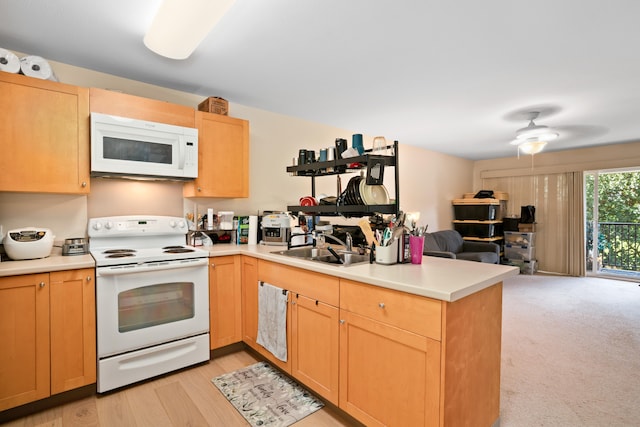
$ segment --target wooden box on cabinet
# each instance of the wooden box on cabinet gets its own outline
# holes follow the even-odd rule
[[[183,185],[183,193],[184,197],[211,197],[244,198],[249,196],[249,121],[206,112],[196,111],[195,115],[199,141],[198,146],[199,161],[198,168],[198,178]]]
[[[0,169],[2,173],[0,180],[0,191],[83,194],[89,193],[90,159],[89,130],[89,89],[10,73],[0,72],[0,145],[2,153],[0,157]]]

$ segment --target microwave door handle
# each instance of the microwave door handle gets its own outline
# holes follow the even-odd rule
[[[181,136],[179,140],[179,169],[182,170],[184,169],[185,159],[186,146],[187,140],[186,142],[186,137],[182,136]]]

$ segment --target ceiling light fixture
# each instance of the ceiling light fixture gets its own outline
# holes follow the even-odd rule
[[[555,130],[543,125],[535,125],[534,120],[539,116],[540,112],[531,112],[529,115],[529,126],[516,130],[516,139],[511,142],[512,145],[516,145],[518,148],[518,156],[521,150],[523,153],[532,155],[540,152],[544,149],[548,142],[557,139],[559,135]]]
[[[144,38],[144,43],[147,48],[160,55],[171,59],[182,60],[188,58],[206,36],[236,0],[164,0],[160,6],[152,23]]]

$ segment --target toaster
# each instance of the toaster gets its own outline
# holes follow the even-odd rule
[[[45,228],[28,227],[19,229],[9,230],[4,239],[4,247],[7,254],[12,260],[21,260],[43,258],[47,257],[51,254],[54,240],[53,234],[51,230]]]

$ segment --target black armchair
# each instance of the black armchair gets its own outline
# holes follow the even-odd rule
[[[491,242],[469,241],[464,241],[460,233],[454,230],[444,230],[426,234],[423,253],[424,255],[482,262],[498,264],[500,257],[500,248],[498,244]]]

